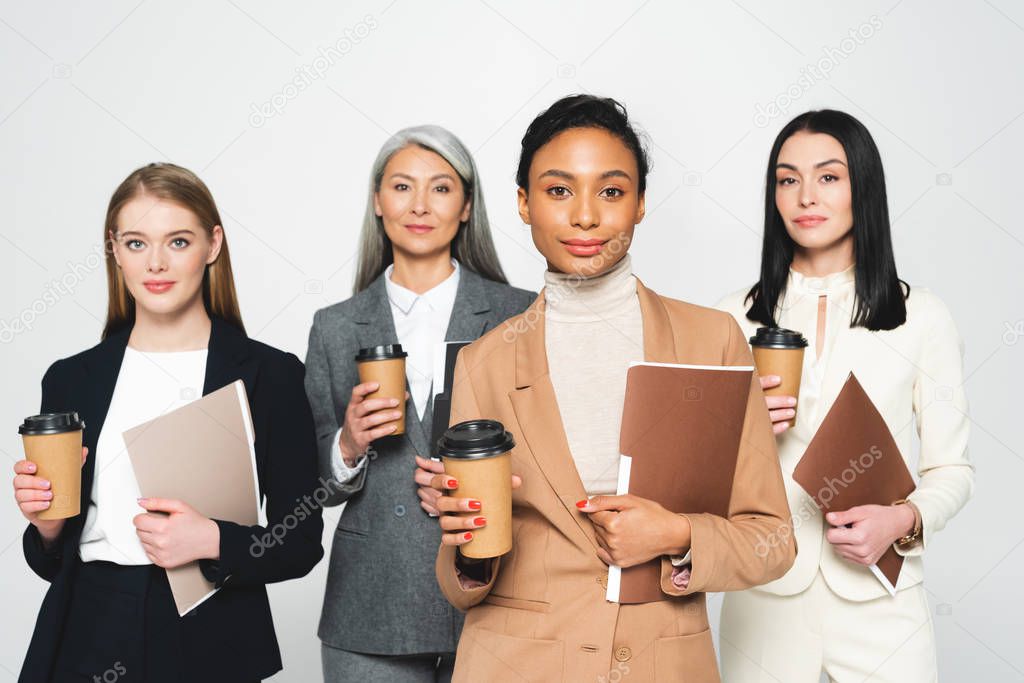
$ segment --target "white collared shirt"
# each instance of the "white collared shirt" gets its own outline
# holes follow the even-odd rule
[[[453,272],[445,280],[426,292],[418,294],[392,281],[394,266],[390,264],[385,272],[385,286],[398,341],[408,354],[406,361],[406,372],[410,393],[418,415],[422,419],[429,401],[433,380],[433,362],[437,347],[444,342],[455,301],[459,283],[461,267],[456,259],[452,259]],[[333,474],[339,482],[344,483],[354,478],[365,464],[365,458],[360,458],[353,468],[347,467],[342,459],[339,442],[341,429],[335,435],[332,462]]]

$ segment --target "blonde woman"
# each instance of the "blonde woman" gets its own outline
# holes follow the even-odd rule
[[[23,460],[15,464],[14,495],[29,525],[24,535],[24,555],[34,572],[49,583],[19,681],[107,680],[113,674],[120,681],[256,681],[273,675],[282,665],[264,584],[304,576],[322,557],[320,513],[311,511],[277,543],[252,553],[252,545],[293,511],[296,501],[316,489],[316,467],[312,417],[303,390],[303,366],[297,358],[247,338],[239,313],[227,244],[216,205],[207,187],[189,170],[170,164],[150,164],[131,173],[113,193],[106,216],[108,315],[99,345],[53,364],[42,380],[42,413],[74,411],[85,421],[81,515],[65,520],[41,520],[38,515],[51,504],[50,483],[36,475],[34,464]],[[245,383],[253,419],[260,492],[266,506],[268,527],[247,526],[206,518],[181,500],[141,499],[121,432],[239,379]],[[177,613],[164,570],[198,560],[205,576],[223,589],[181,618]]]

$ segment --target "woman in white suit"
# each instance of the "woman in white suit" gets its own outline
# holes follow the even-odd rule
[[[733,315],[749,337],[762,325],[798,330],[809,340],[794,425],[795,397],[769,397],[767,401],[775,428],[797,544],[797,562],[782,578],[754,589],[725,595],[722,612],[721,647],[724,679],[730,683],[770,681],[817,683],[823,670],[834,681],[924,682],[937,680],[933,627],[924,588],[921,556],[930,541],[964,505],[973,491],[973,469],[967,459],[968,419],[963,383],[961,340],[947,307],[927,289],[909,286],[898,278],[892,248],[883,169],[878,149],[864,125],[846,113],[826,110],[805,113],[788,124],[774,142],[767,171],[764,240],[759,282],[727,297],[717,305]],[[822,514],[791,473],[852,371],[884,418],[912,472],[914,426],[920,439],[917,488],[906,500]],[[868,568],[892,545],[906,558],[893,597]],[[764,389],[780,385],[780,377],[761,377]],[[782,539],[766,538],[768,546]]]

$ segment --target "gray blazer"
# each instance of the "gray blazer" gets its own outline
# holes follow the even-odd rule
[[[461,632],[463,615],[449,605],[436,584],[434,564],[440,540],[440,526],[421,509],[413,476],[416,455],[428,456],[432,407],[427,405],[422,423],[411,397],[406,406],[406,434],[381,438],[372,444],[376,454],[355,479],[343,485],[334,480],[330,466],[335,436],[342,423],[353,386],[359,383],[354,357],[359,348],[398,342],[383,273],[365,290],[342,302],[316,312],[307,349],[305,386],[316,425],[321,480],[331,492],[324,505],[332,506],[347,502],[335,532],[318,635],[327,645],[360,653],[399,655],[454,652]],[[485,279],[463,266],[446,337],[447,341],[472,340],[529,307],[536,294]]]

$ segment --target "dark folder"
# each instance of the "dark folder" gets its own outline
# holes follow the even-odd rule
[[[849,377],[795,469],[792,477],[808,493],[823,512],[846,510],[861,505],[888,505],[897,500],[904,499],[915,489],[915,484],[891,432],[874,404],[854,375],[850,373]],[[904,558],[890,546],[872,570],[889,592],[893,595]]]
[[[444,361],[442,382],[440,382],[441,390],[434,396],[433,401],[431,427],[430,457],[438,460],[437,442],[449,426],[452,394],[454,379],[454,371],[458,353],[465,346],[472,342],[466,341],[457,341],[453,342],[444,342],[444,348],[443,357]],[[435,366],[435,388],[437,385],[437,380],[440,368]]]
[[[699,366],[633,362],[628,370],[620,440],[620,473],[618,494],[628,493],[652,500],[675,513],[709,513],[727,517],[754,367]],[[650,602],[666,598],[660,587],[660,557],[649,562],[625,569],[610,567],[607,599],[627,604]]]

